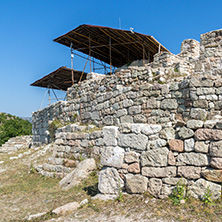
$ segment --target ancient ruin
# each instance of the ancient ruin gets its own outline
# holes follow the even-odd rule
[[[43,176],[56,176],[62,178],[72,171],[80,160],[93,157],[100,160],[100,163],[103,167],[99,174],[99,191],[103,194],[118,194],[120,187],[128,193],[142,193],[147,191],[156,197],[161,198],[169,196],[180,179],[187,187],[187,193],[196,198],[202,198],[208,187],[211,191],[213,199],[218,199],[221,194],[222,170],[222,77],[222,30],[216,30],[201,35],[201,42],[192,39],[184,40],[181,45],[181,52],[177,55],[164,51],[157,52],[154,56],[152,62],[141,60],[135,61],[118,69],[111,75],[102,75],[91,72],[87,74],[86,80],[73,85],[67,90],[67,101],[60,101],[32,114],[33,130],[33,141],[36,146],[50,142],[55,138],[53,149],[53,155],[48,162],[36,168]],[[62,124],[59,128],[54,127],[56,121]]]

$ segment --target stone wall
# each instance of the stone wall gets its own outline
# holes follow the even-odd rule
[[[217,199],[220,195],[222,176],[222,158],[221,154],[222,124],[222,81],[220,68],[222,56],[221,47],[222,31],[218,30],[202,35],[200,44],[195,40],[185,40],[181,46],[181,52],[177,55],[167,53],[155,54],[153,62],[141,67],[131,65],[118,70],[114,75],[103,76],[90,73],[87,80],[68,89],[67,96],[67,101],[54,104],[42,110],[35,112],[32,117],[33,125],[33,137],[35,145],[50,142],[49,126],[52,121],[56,120],[69,125],[57,130],[53,156],[48,163],[38,167],[38,171],[44,175],[61,177],[70,172],[81,159],[93,156],[101,156],[101,163],[104,167],[100,173],[99,182],[99,189],[101,193],[115,194],[119,191],[119,187],[123,187],[128,193],[141,193],[148,190],[153,196],[162,198],[168,196],[182,176],[183,183],[187,184],[189,192],[192,196],[202,198],[208,186],[213,193],[213,198]]]

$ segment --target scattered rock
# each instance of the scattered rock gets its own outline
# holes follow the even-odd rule
[[[69,213],[70,213],[76,210],[80,207],[80,204],[76,202],[72,202],[67,204],[66,204],[57,208],[52,211],[53,214],[59,215],[63,215]]]
[[[91,172],[96,169],[96,164],[94,159],[92,158],[88,159],[87,159],[79,163],[75,169],[70,173],[63,178],[59,183],[59,184],[63,189],[67,190],[77,185],[81,182],[88,177]]]

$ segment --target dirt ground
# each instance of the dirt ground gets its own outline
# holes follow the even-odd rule
[[[162,200],[154,198],[147,193],[140,195],[124,195],[118,200],[103,201],[90,199],[98,193],[97,187],[98,181],[97,172],[93,172],[88,179],[78,186],[66,191],[61,190],[58,184],[59,180],[55,178],[47,178],[40,175],[34,170],[33,165],[46,161],[51,154],[50,146],[37,149],[32,148],[20,150],[12,154],[6,154],[0,153],[0,221],[24,221],[28,215],[44,212],[48,212],[47,215],[35,221],[100,221],[108,221],[112,222],[125,221],[204,221],[222,221],[222,199],[210,205],[205,204],[201,201],[189,198],[184,205],[173,205],[172,201],[170,198]],[[67,203],[75,201],[80,202],[87,198],[89,202],[74,212],[68,215],[57,217],[51,213],[52,210]],[[18,157],[18,159],[14,158],[9,157]]]

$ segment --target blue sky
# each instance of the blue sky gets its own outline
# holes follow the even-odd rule
[[[6,112],[15,115],[25,117],[31,116],[32,112],[38,110],[41,104],[46,89],[30,86],[31,83],[56,69],[61,66],[65,66],[70,67],[70,53],[68,48],[52,41],[55,38],[73,29],[81,24],[88,24],[106,26],[115,28],[119,28],[119,18],[121,18],[121,28],[128,30],[132,26],[136,32],[152,35],[173,53],[177,54],[180,50],[180,45],[183,40],[189,38],[199,40],[202,33],[222,28],[222,0],[136,0],[111,0],[109,1],[103,0],[11,0],[0,0],[0,74],[1,78],[0,83],[0,112]],[[75,69],[82,70],[84,66],[83,61],[76,57],[74,64]],[[45,106],[48,99],[45,99]]]

